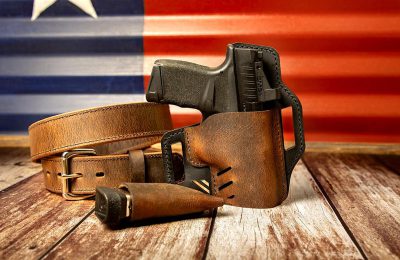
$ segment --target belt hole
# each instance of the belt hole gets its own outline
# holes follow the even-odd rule
[[[50,175],[50,171],[46,171],[46,174],[49,175]]]
[[[96,177],[104,177],[105,175],[105,173],[103,172],[97,172],[96,175]]]
[[[57,173],[58,176],[62,176],[61,175],[60,171],[59,173]]]

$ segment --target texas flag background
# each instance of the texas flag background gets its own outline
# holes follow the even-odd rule
[[[400,0],[329,0],[325,1],[315,0],[302,1],[296,0],[271,1],[253,0],[200,1],[196,0],[91,0],[57,1],[39,0],[35,1],[54,2],[32,22],[33,0],[0,0],[0,134],[26,134],[28,125],[45,117],[73,110],[116,103],[145,101],[145,93],[153,62],[160,57],[186,60],[210,66],[216,66],[223,62],[227,43],[244,42],[270,46],[277,49],[281,57],[283,80],[299,97],[303,104],[306,141],[367,142],[400,143]],[[201,121],[201,116],[197,111],[172,107],[175,128]],[[284,129],[286,139],[293,139],[290,112],[284,111]],[[81,2],[81,7],[71,2]],[[93,10],[86,7],[93,4]]]

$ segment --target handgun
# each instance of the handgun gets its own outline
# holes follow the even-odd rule
[[[279,68],[275,66],[278,56],[277,52],[273,48],[237,43],[228,45],[225,60],[220,66],[212,68],[184,61],[163,59],[155,62],[152,71],[151,78],[146,97],[148,101],[160,103],[174,104],[183,107],[188,107],[198,109],[206,116],[221,112],[252,111],[265,110],[277,105],[276,101],[280,100],[282,94]]]

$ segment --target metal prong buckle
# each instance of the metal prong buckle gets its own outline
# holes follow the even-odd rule
[[[85,195],[77,194],[73,194],[70,189],[70,179],[75,179],[81,177],[82,175],[78,173],[70,173],[69,168],[69,160],[73,157],[84,155],[96,155],[96,153],[94,149],[80,148],[82,149],[74,149],[70,151],[62,153],[61,157],[62,161],[62,168],[63,170],[61,174],[62,181],[62,196],[67,200],[81,200],[89,198],[94,196],[96,194],[89,194]]]

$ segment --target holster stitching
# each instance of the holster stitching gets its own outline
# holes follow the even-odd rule
[[[274,146],[275,154],[277,154],[279,159],[279,173],[283,173],[284,180],[282,182],[282,187],[284,192],[281,196],[280,201],[281,202],[285,199],[287,192],[287,179],[285,169],[282,169],[282,166],[284,166],[282,146],[281,131],[281,130],[278,123],[279,117],[277,117],[277,111],[273,111],[273,119],[274,121],[273,126],[274,130],[277,134],[277,140],[273,139],[275,142]]]
[[[188,156],[188,160],[192,165],[200,167],[204,166],[205,165],[200,162],[195,162],[192,155],[190,143],[189,138],[189,132],[187,131],[185,131],[185,136],[187,147]]]
[[[172,165],[172,158],[170,158],[168,154],[165,154],[165,157],[166,163],[164,163],[164,164],[166,168],[167,178],[169,183],[172,183],[172,177],[173,171],[171,174],[171,170],[170,165]],[[169,144],[169,141],[172,137],[182,133],[184,131],[183,127],[182,129],[180,129],[174,133],[170,134],[167,136],[165,136],[165,141],[163,145],[165,151],[166,149],[167,151],[167,144]]]

